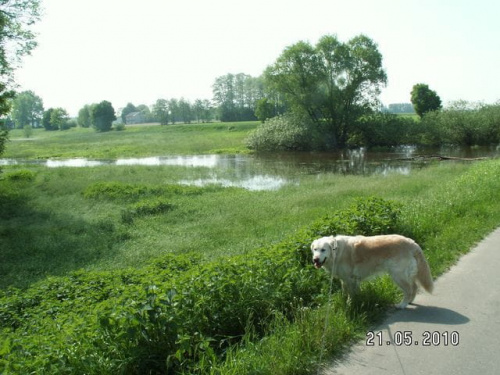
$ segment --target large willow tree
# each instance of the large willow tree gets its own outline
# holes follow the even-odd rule
[[[275,91],[284,95],[288,105],[292,110],[307,113],[313,122],[324,129],[332,147],[344,147],[347,141],[350,128],[358,118],[376,107],[381,87],[386,84],[387,77],[382,65],[382,56],[374,42],[366,36],[362,35],[357,36],[345,43],[338,40],[336,36],[326,35],[314,46],[307,42],[299,42],[285,49],[273,65],[269,66],[265,73],[266,83]]]

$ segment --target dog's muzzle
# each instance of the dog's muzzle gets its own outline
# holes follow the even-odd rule
[[[314,258],[313,261],[314,266],[316,269],[320,269],[324,264],[325,263],[327,258],[325,256],[325,259],[321,262],[319,258]]]

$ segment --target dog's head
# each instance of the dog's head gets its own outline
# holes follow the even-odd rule
[[[337,242],[334,236],[330,237],[323,237],[312,242],[311,247],[312,252],[313,256],[312,260],[314,265],[317,269],[321,268],[329,258],[334,259],[334,252],[337,248]]]

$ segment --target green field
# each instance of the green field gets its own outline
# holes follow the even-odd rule
[[[74,128],[62,131],[46,131],[42,129],[34,129],[30,138],[26,139],[22,130],[16,129],[10,132],[10,141],[3,157],[8,158],[65,158],[76,157],[113,159],[119,157],[155,156],[169,154],[201,154],[225,152],[233,153],[249,151],[245,148],[244,140],[250,130],[255,128],[259,122],[247,122],[245,123],[219,123],[163,126],[157,125],[141,125],[127,126],[125,131],[112,131],[104,133],[100,133],[90,128]]]
[[[358,301],[347,303],[335,283],[329,325],[323,330],[329,287],[326,275],[313,269],[309,262],[308,243],[316,236],[342,230],[346,234],[396,231],[415,238],[423,247],[435,277],[442,273],[462,254],[500,223],[500,161],[494,160],[468,164],[436,164],[408,175],[342,176],[331,174],[297,176],[297,182],[276,191],[253,192],[238,188],[179,186],[177,181],[193,171],[193,167],[167,166],[104,166],[96,168],[46,168],[39,166],[4,166],[0,182],[0,372],[10,374],[22,369],[42,374],[59,373],[164,373],[167,369],[179,373],[247,374],[304,374],[316,371],[320,351],[324,361],[368,330],[400,296],[387,278],[366,284]],[[84,129],[56,132],[35,131],[31,140],[24,140],[21,132],[13,132],[4,158],[88,157],[107,158],[175,154],[197,154],[225,150],[245,151],[244,138],[257,123],[226,124],[131,127],[122,132],[99,133]],[[204,168],[194,168],[201,177],[208,173]]]

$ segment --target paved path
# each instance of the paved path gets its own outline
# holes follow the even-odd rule
[[[323,375],[341,374],[348,375],[393,375],[397,374],[410,375],[420,374],[431,375],[500,374],[500,227],[482,241],[478,246],[462,258],[451,270],[436,281],[433,295],[419,294],[415,301],[416,305],[410,306],[405,310],[393,312],[379,327],[374,328],[373,346],[367,346],[365,340],[356,346],[344,357],[322,372]],[[403,340],[405,331],[411,334],[411,345],[395,346],[395,341]],[[452,345],[458,338],[458,345]],[[431,345],[424,346],[425,342]]]

